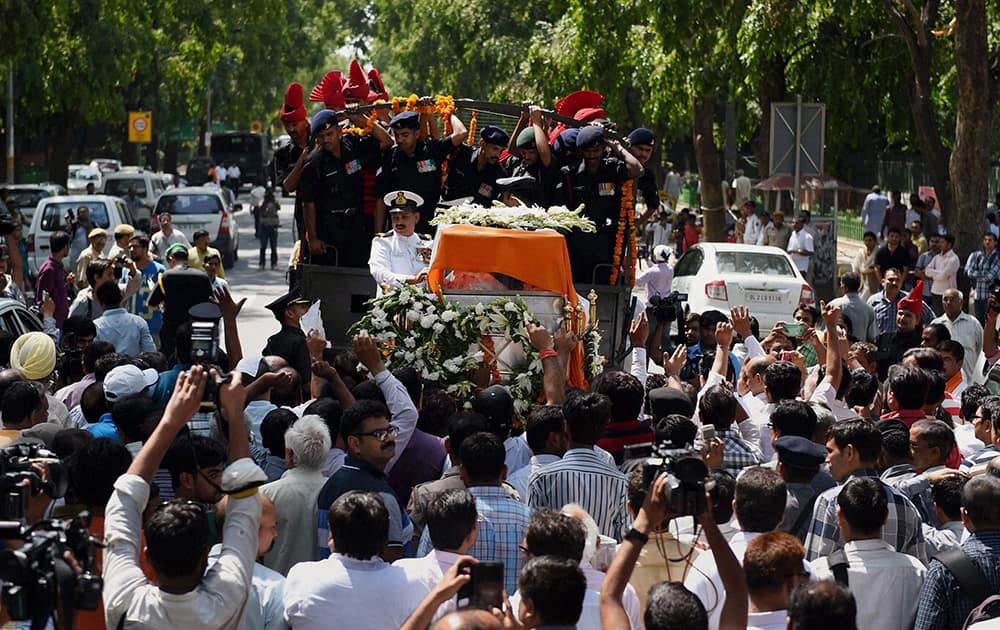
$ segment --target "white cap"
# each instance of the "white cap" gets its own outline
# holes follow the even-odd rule
[[[260,367],[263,360],[263,356],[259,355],[244,357],[236,364],[236,371],[246,374],[252,377],[256,377],[260,372]]]
[[[105,377],[103,384],[105,397],[108,402],[113,402],[140,394],[147,388],[157,383],[159,374],[155,369],[148,369],[142,370],[136,366],[131,364],[113,368]]]
[[[663,262],[668,262],[670,255],[670,249],[665,245],[661,245],[654,246],[653,251],[653,261],[658,263]]]

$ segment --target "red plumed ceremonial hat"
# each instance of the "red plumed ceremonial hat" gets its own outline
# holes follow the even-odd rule
[[[280,116],[280,120],[284,123],[293,123],[306,120],[307,114],[304,104],[303,95],[303,86],[296,82],[288,85],[285,95],[284,104]]]
[[[342,109],[346,107],[343,91],[347,81],[339,71],[331,71],[325,75],[317,85],[311,90],[309,100],[315,102],[323,102],[326,107],[330,109]]]

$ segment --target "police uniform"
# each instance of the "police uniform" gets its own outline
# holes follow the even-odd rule
[[[478,147],[474,148],[464,143],[456,148],[449,161],[449,167],[441,199],[450,200],[472,197],[473,203],[490,208],[494,199],[498,198],[497,179],[506,177],[507,173],[503,166],[498,163],[487,163],[481,170],[477,163],[482,149]],[[505,148],[509,142],[509,135],[499,127],[488,125],[482,129],[480,136],[484,142]]]
[[[441,166],[455,148],[450,139],[428,139],[418,141],[413,156],[408,156],[397,144],[384,152],[381,157],[381,166],[376,177],[376,195],[383,197],[392,191],[401,190],[412,191],[424,201],[417,209],[420,213],[420,220],[417,227],[418,231],[426,232],[431,231],[429,222],[433,217],[441,192]],[[398,114],[390,122],[391,129],[419,129],[419,115],[412,111]]]
[[[377,162],[379,153],[378,142],[373,135],[361,136],[346,133],[340,140],[341,153],[340,158],[319,146],[311,153],[303,170],[299,185],[300,198],[304,204],[313,203],[316,209],[316,236],[328,246],[326,255],[311,255],[312,264],[335,265],[350,267],[364,267],[369,254],[369,248],[373,231],[362,210],[362,167]],[[313,118],[313,135],[337,122],[335,111],[323,110]]]
[[[643,174],[635,180],[635,184],[637,196],[641,196],[646,206],[647,210],[655,210],[659,208],[660,201],[655,176],[652,167],[644,170]],[[656,138],[651,130],[644,128],[637,128],[628,135],[628,140],[631,145],[647,145],[653,147]]]
[[[575,229],[566,237],[574,282],[591,283],[595,281],[599,284],[608,284],[621,201],[622,185],[630,179],[627,164],[616,158],[601,158],[595,173],[589,173],[585,159],[561,169],[561,179],[557,187],[557,197],[562,205],[571,208],[583,205],[583,215],[595,222],[597,233],[586,233]],[[603,142],[604,136],[603,129],[596,126],[589,126],[582,129],[577,136],[576,147],[580,150],[594,147]]]
[[[559,178],[559,169],[557,156],[553,152],[551,164],[547,167],[539,160],[529,165],[523,159],[513,155],[509,156],[504,164],[511,177],[532,177],[534,181],[528,190],[518,192],[517,197],[528,205],[534,205],[547,208],[552,205],[555,186]],[[517,147],[523,149],[535,149],[534,126],[529,126],[520,133],[516,141]]]
[[[386,233],[380,233],[373,239],[369,264],[370,272],[379,287],[385,284],[395,288],[404,284],[408,279],[427,269],[428,263],[419,250],[430,249],[432,238],[428,235],[415,233],[409,236],[403,236],[393,231]],[[384,201],[390,213],[395,212],[415,211],[424,201],[418,196],[407,191],[396,191],[386,195]]]
[[[264,356],[273,355],[282,357],[298,372],[304,388],[311,382],[311,361],[304,331],[299,327],[286,324],[284,320],[284,312],[287,307],[297,304],[310,304],[309,300],[303,298],[298,288],[295,288],[265,306],[273,313],[282,326],[278,332],[268,338],[267,342],[262,352]]]

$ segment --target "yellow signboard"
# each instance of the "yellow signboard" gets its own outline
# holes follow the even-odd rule
[[[128,121],[129,142],[136,143],[149,143],[152,139],[152,133],[151,112],[129,112]]]
[[[259,120],[253,120],[250,125],[250,132],[259,134],[263,132],[263,122]]]

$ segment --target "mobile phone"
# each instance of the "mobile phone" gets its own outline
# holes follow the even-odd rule
[[[500,562],[479,562],[469,567],[469,572],[471,579],[466,585],[461,588],[457,596],[458,600],[468,599],[471,607],[486,609],[495,608],[503,609],[504,564]]]
[[[41,302],[43,303],[49,298],[49,294],[47,291],[43,290],[41,293]]]
[[[701,427],[701,433],[702,441],[706,443],[710,441],[716,437],[716,430],[714,424],[703,424]]]
[[[797,323],[786,323],[783,325],[786,332],[788,336],[797,338],[802,336],[805,332],[806,328],[805,324],[796,322]]]

